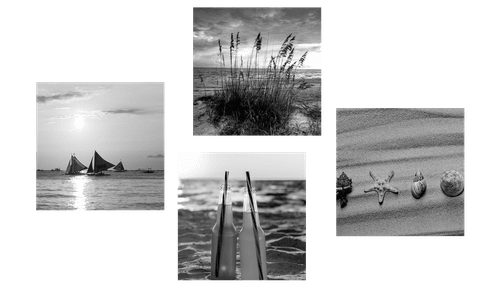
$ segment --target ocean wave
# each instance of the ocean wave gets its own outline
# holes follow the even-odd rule
[[[37,198],[73,198],[77,197],[75,195],[63,194],[42,194],[37,192]]]

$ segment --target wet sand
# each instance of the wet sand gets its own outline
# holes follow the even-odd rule
[[[306,259],[305,222],[305,213],[284,212],[279,214],[259,213],[262,227],[266,235],[267,267],[269,280],[305,280]],[[178,240],[178,280],[210,280],[210,268],[211,230],[215,222],[216,211],[200,211],[178,210],[179,221]],[[242,224],[242,212],[234,212],[235,224],[237,231],[241,230]],[[237,279],[240,279],[239,252],[237,258]]]
[[[337,176],[344,172],[353,180],[353,191],[347,196],[348,202],[346,207],[340,208],[340,201],[337,201],[337,235],[464,235],[464,193],[456,197],[448,197],[440,189],[440,180],[443,173],[448,170],[456,170],[464,174],[464,109],[338,109],[337,114]],[[386,193],[383,204],[379,205],[376,192],[363,193],[373,186],[373,181],[369,175],[369,170],[381,178],[386,178],[392,169],[395,173],[390,183],[402,192],[398,194]],[[410,189],[413,178],[419,168],[428,184],[425,195],[417,201],[411,194]]]

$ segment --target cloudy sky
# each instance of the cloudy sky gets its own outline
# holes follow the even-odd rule
[[[72,153],[83,163],[88,166],[95,150],[106,160],[116,165],[121,159],[125,169],[134,169],[141,168],[164,169],[164,145],[163,128],[164,122],[163,83],[38,83],[36,99],[37,103],[37,169],[51,169],[56,168],[65,169]]]
[[[224,177],[224,172],[229,171],[231,180],[245,180],[246,174],[246,170],[250,172],[252,180],[305,180],[305,153],[179,153],[177,157],[178,170],[180,179],[198,179],[202,178],[209,179],[219,179]]]
[[[234,38],[239,31],[241,40],[240,47],[240,55],[250,55],[255,39],[260,31],[262,38],[262,52],[268,51],[268,59],[272,51],[276,54],[286,37],[291,33],[296,36],[295,45],[295,55],[294,59],[298,60],[305,51],[309,51],[303,68],[321,69],[321,8],[194,8],[194,19],[193,34],[194,52],[193,63],[194,67],[218,67],[218,42],[220,38],[227,60],[229,51],[230,34],[234,33]]]

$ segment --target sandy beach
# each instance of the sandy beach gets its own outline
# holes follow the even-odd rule
[[[217,75],[207,68],[194,68],[193,83],[193,135],[219,135],[223,127],[220,125],[217,127],[210,123],[206,108],[206,104],[214,94],[214,90],[219,89]],[[292,116],[289,125],[293,130],[295,134],[304,135],[310,133],[311,129],[310,125],[316,120],[321,121],[321,115],[311,115],[304,109],[302,104],[312,107],[321,107],[321,81],[320,70],[314,69],[315,72],[310,75],[306,72],[302,72],[306,76],[297,76],[297,82],[302,79],[308,83],[307,88],[302,90],[296,90],[298,102],[297,100],[296,110]],[[203,75],[204,83],[200,79],[200,74]]]
[[[256,182],[257,191],[263,191],[259,196],[259,208],[260,222],[266,236],[266,245],[268,280],[306,280],[306,229],[305,206],[305,181],[293,182],[288,181],[283,184],[276,182]],[[216,221],[216,210],[203,208],[213,206],[216,202],[211,202],[215,197],[207,197],[207,191],[217,190],[218,181],[191,181],[183,184],[183,192],[180,196],[182,208],[178,210],[178,280],[209,280],[211,265],[211,231]],[[237,232],[242,229],[242,191],[244,182],[232,184],[234,191],[233,211],[234,222]],[[238,251],[236,262],[236,272],[238,281],[241,277]]]
[[[348,202],[345,208],[340,208],[340,201],[337,201],[337,235],[464,235],[464,193],[456,197],[448,197],[440,189],[440,180],[443,173],[448,170],[456,170],[464,175],[464,109],[337,109],[337,176],[344,172],[353,180],[353,191],[347,195]],[[389,184],[401,190],[399,194],[387,193],[381,206],[378,202],[377,193],[373,192],[365,193],[374,183],[369,174],[369,170],[381,178],[386,178],[392,169],[396,173]],[[421,171],[427,183],[427,190],[423,197],[417,200],[411,195],[410,188],[417,170]]]

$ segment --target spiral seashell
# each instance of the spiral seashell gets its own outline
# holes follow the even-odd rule
[[[347,194],[352,192],[352,179],[350,179],[343,171],[342,173],[337,180],[337,189],[336,187],[337,193],[337,199],[340,199],[341,207],[342,208],[344,208],[347,204],[348,200],[347,199]]]
[[[418,170],[416,174],[415,172],[415,178],[414,176],[413,182],[411,186],[411,192],[414,198],[418,199],[422,197],[425,193],[427,185],[421,172],[419,171]]]
[[[464,190],[464,176],[459,172],[454,170],[450,170],[445,172],[441,178],[441,183],[440,185],[442,192],[448,196],[453,197],[460,195]]]
[[[348,193],[350,193],[352,190],[352,179],[350,179],[343,171],[342,173],[337,179],[337,184],[336,182],[337,190],[342,190]]]

